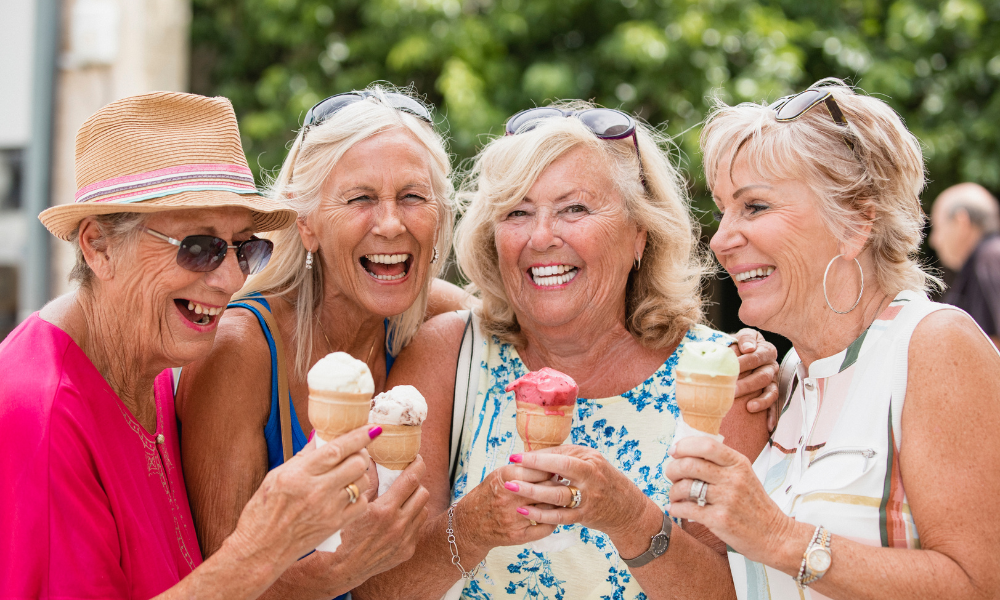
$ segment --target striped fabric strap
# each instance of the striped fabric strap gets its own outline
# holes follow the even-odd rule
[[[99,181],[83,187],[77,191],[75,202],[132,203],[189,191],[225,191],[241,194],[257,194],[251,170],[244,166],[231,164],[192,164],[171,167],[148,172]]]

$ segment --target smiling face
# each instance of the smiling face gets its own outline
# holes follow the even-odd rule
[[[820,322],[814,319],[828,310],[822,292],[824,270],[831,259],[840,253],[837,239],[830,233],[820,214],[819,199],[806,184],[791,180],[768,180],[754,175],[737,159],[736,168],[730,171],[728,164],[720,164],[713,193],[717,205],[723,216],[717,232],[711,240],[711,248],[736,285],[742,301],[739,318],[748,325],[785,335],[801,323]],[[849,307],[858,292],[849,270],[855,268],[853,261],[837,260],[830,272],[830,281],[852,281],[851,285],[829,287],[830,299],[834,306]]]
[[[327,293],[343,295],[369,312],[385,317],[401,314],[413,304],[427,282],[438,226],[438,205],[433,192],[429,153],[413,136],[401,129],[392,129],[358,143],[345,152],[324,182],[320,204],[299,226],[304,246],[321,254]]]
[[[521,202],[503,216],[494,228],[500,271],[506,293],[523,328],[558,327],[568,323],[602,323],[610,319],[624,323],[626,282],[634,261],[645,246],[645,233],[627,218],[624,202],[599,158],[588,149],[579,148],[566,153],[546,168]]]
[[[234,249],[228,252],[224,261],[216,270],[208,272],[192,272],[177,265],[178,247],[148,234],[141,234],[135,249],[109,246],[107,254],[112,257],[113,277],[100,282],[100,304],[104,311],[128,316],[130,337],[149,345],[149,351],[175,366],[180,366],[207,355],[213,344],[219,317],[234,293],[240,289],[246,278],[238,266]],[[234,246],[251,238],[253,231],[253,218],[248,209],[233,207],[217,209],[199,209],[153,213],[145,223],[146,228],[179,240],[192,235],[208,235],[218,237]]]

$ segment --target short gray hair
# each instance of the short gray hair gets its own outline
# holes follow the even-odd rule
[[[126,251],[134,250],[138,243],[139,237],[143,231],[143,226],[152,213],[144,213],[124,212],[93,216],[101,236],[94,240],[94,248],[100,251],[104,251],[111,245],[122,245]],[[79,243],[79,228],[71,234],[71,242],[75,251],[76,261],[69,275],[69,281],[77,283],[79,288],[84,291],[92,291],[94,273],[86,261]]]
[[[942,193],[951,195],[948,208],[948,219],[953,219],[960,210],[966,212],[971,223],[985,234],[991,234],[1000,231],[1000,207],[996,198],[980,185],[970,183],[956,185]]]

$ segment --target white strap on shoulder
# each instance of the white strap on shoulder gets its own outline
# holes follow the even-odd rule
[[[453,415],[451,430],[449,470],[450,478],[453,484],[457,470],[458,457],[461,450],[462,438],[466,417],[473,409],[479,386],[479,368],[482,362],[483,344],[483,337],[480,331],[478,319],[471,310],[456,311],[466,322],[465,330],[456,369],[453,403]]]

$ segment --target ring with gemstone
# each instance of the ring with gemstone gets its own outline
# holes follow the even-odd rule
[[[575,509],[580,505],[582,498],[582,494],[580,490],[572,485],[568,485],[567,488],[571,493],[571,502],[565,507],[568,508]]]

